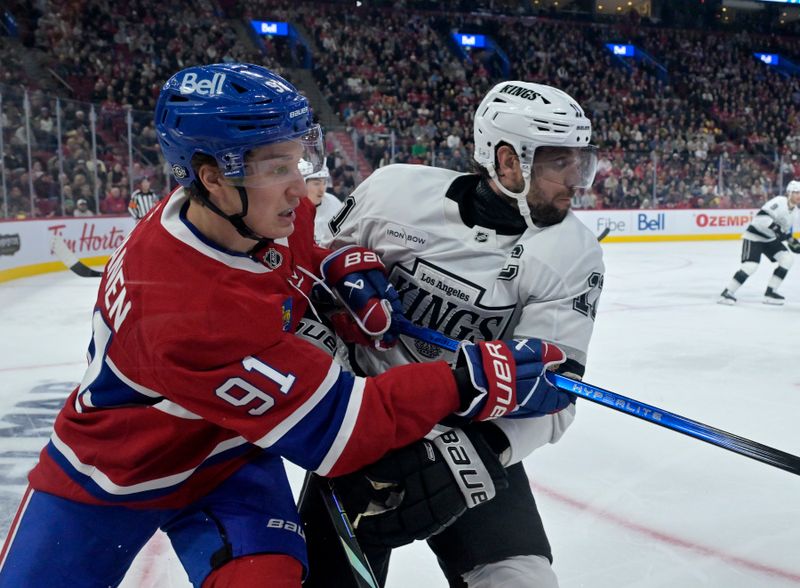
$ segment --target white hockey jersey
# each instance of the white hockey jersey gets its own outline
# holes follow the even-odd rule
[[[776,196],[765,203],[753,218],[743,234],[744,239],[756,242],[766,242],[783,239],[790,235],[792,230],[794,210],[790,210],[788,206],[788,198],[784,196]]]
[[[332,222],[323,243],[333,248],[359,243],[379,253],[400,296],[405,316],[417,325],[432,328],[454,339],[481,340],[533,337],[555,342],[569,357],[584,366],[603,281],[602,251],[594,235],[570,212],[561,224],[526,231],[518,235],[502,235],[478,225],[469,228],[461,219],[458,203],[446,195],[454,180],[466,174],[426,166],[392,165],[377,170],[353,192]],[[540,419],[502,419],[498,423],[512,442],[511,463],[518,461],[536,446],[557,440],[575,415],[572,409]],[[364,347],[356,348],[356,364],[368,374],[379,373],[393,365],[441,359],[451,361],[454,354],[408,336],[401,336],[398,346],[383,353]],[[519,438],[519,429],[527,429],[527,441]]]
[[[341,207],[342,203],[337,197],[330,193],[325,192],[320,203],[316,208],[314,237],[318,244],[325,233],[325,226]]]

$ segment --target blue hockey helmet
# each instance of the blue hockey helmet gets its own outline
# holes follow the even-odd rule
[[[201,153],[214,157],[225,177],[233,181],[245,179],[248,171],[245,159],[248,152],[261,146],[291,140],[301,141],[304,147],[303,157],[319,169],[324,156],[321,129],[313,122],[311,109],[306,98],[289,82],[262,66],[239,63],[220,63],[187,68],[172,76],[162,87],[155,110],[155,126],[162,151],[178,183],[187,188],[197,179],[191,165],[192,156]]]

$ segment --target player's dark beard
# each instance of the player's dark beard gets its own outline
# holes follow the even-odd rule
[[[533,202],[529,201],[529,205],[531,212],[531,216],[534,222],[538,226],[549,226],[557,224],[563,221],[567,214],[569,207],[562,209],[557,208],[552,202],[545,202],[541,200],[540,193],[534,193],[533,198]],[[574,194],[574,190],[568,188],[568,193],[571,198]],[[563,194],[557,194],[558,198]]]
[[[560,210],[552,204],[541,200],[541,195],[538,188],[532,188],[536,191],[533,196],[533,203],[529,200],[528,202],[531,213],[531,218],[536,226],[543,227],[554,225],[563,221],[567,214],[568,208],[564,210]],[[524,191],[524,183],[520,181],[520,185],[512,186],[511,190],[518,193]],[[534,187],[535,178],[531,178],[531,183]],[[514,203],[515,208],[517,203]]]
[[[567,214],[568,208],[562,210],[549,203],[536,202],[538,203],[529,204],[531,212],[531,216],[534,222],[538,226],[549,226],[557,224],[563,221]]]

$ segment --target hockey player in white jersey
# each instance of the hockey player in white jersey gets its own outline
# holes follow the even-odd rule
[[[338,198],[326,191],[330,174],[325,161],[319,171],[315,171],[313,165],[305,160],[301,160],[298,167],[305,180],[308,197],[316,208],[315,227],[314,233],[316,242],[319,243],[326,225],[341,207],[342,203]]]
[[[732,305],[736,303],[735,293],[758,268],[762,255],[778,264],[768,282],[763,301],[765,304],[778,305],[784,304],[785,298],[776,292],[794,261],[790,251],[800,254],[800,243],[792,235],[793,216],[794,210],[800,203],[800,181],[793,180],[788,183],[785,196],[777,196],[766,202],[753,218],[743,234],[742,239],[741,267],[734,275],[729,284],[722,292],[718,301],[721,304]]]
[[[574,98],[553,87],[512,80],[495,86],[483,99],[474,117],[475,158],[479,173],[466,174],[439,168],[411,165],[390,165],[376,171],[355,190],[329,225],[331,233],[322,243],[336,248],[357,243],[379,252],[401,297],[404,314],[416,325],[433,328],[454,339],[473,340],[533,336],[556,343],[569,357],[560,370],[578,378],[583,375],[604,274],[601,249],[595,237],[569,209],[575,190],[592,186],[597,160],[595,147],[590,144],[591,124]],[[504,417],[480,428],[451,422],[481,436],[493,450],[491,457],[506,467],[509,487],[483,504],[470,503],[468,489],[428,471],[424,454],[416,444],[336,483],[378,577],[385,582],[391,547],[427,538],[452,586],[553,588],[559,583],[551,568],[552,554],[521,460],[538,447],[558,441],[575,416],[574,404],[558,412],[526,421]],[[401,335],[399,345],[385,352],[352,346],[349,359],[354,370],[372,374],[391,366],[442,359],[453,360],[453,354],[423,341]]]

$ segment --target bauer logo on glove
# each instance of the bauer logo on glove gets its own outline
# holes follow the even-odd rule
[[[535,417],[560,411],[572,402],[570,395],[553,386],[545,377],[545,372],[564,362],[567,355],[554,344],[536,339],[520,339],[499,341],[463,342],[457,352],[456,368],[464,368],[468,370],[470,380],[476,394],[469,406],[458,414],[476,420],[488,420],[500,417]]]
[[[497,493],[508,487],[507,472],[477,427],[450,430],[431,441],[424,439],[389,453],[378,461],[356,472],[334,479],[334,485],[348,514],[354,522],[358,539],[372,545],[396,547],[437,534],[452,524],[469,508],[473,508],[493,499]]]
[[[366,336],[363,340],[355,339],[359,343],[372,343],[377,349],[387,349],[397,342],[397,329],[392,324],[392,312],[401,313],[401,308],[398,294],[386,277],[384,266],[375,252],[356,246],[349,246],[336,251],[324,259],[321,265],[321,273],[327,285],[331,287],[358,327]]]

